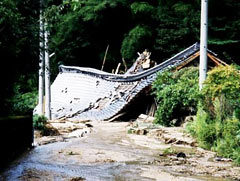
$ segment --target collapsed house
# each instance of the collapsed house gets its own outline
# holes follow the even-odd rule
[[[129,105],[140,93],[149,88],[157,76],[157,73],[173,68],[177,70],[181,68],[199,56],[199,44],[196,43],[169,59],[158,65],[153,65],[149,58],[151,53],[145,52],[139,55],[139,57],[133,66],[124,74],[113,74],[91,68],[87,68],[61,65],[59,68],[59,73],[51,86],[51,109],[52,119],[84,120],[106,120],[112,118],[121,113],[121,111]],[[225,64],[216,58],[214,53],[209,51],[208,55],[215,64]]]

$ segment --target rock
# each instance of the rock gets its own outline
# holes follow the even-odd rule
[[[145,129],[138,129],[132,132],[136,133],[134,134],[141,135],[145,135],[149,132]]]
[[[74,177],[73,179],[72,177],[70,181],[82,181],[87,180],[85,178],[81,177]]]
[[[217,161],[230,162],[232,162],[232,159],[219,157],[217,157],[216,156],[215,161]]]
[[[196,142],[194,139],[184,132],[184,129],[181,127],[162,127],[164,128],[157,129],[150,131],[148,135],[159,139],[165,143],[168,144],[185,145],[195,146]]]
[[[152,123],[153,122],[155,118],[151,116],[143,114],[140,114],[137,119],[142,121],[145,122],[151,122]]]
[[[60,136],[45,136],[38,138],[34,141],[37,141],[33,144],[37,146],[38,145],[43,145],[56,142],[61,142],[59,141],[63,142],[65,140]]]
[[[86,134],[91,132],[89,128],[86,128],[82,129],[76,130],[72,132],[67,135],[67,138],[71,138],[75,137],[76,138],[82,137]]]
[[[177,154],[177,158],[181,158],[179,157],[183,158],[186,158],[186,154],[182,152],[180,152]]]
[[[174,125],[176,125],[178,121],[178,119],[174,119],[170,122]]]
[[[94,127],[90,124],[88,123],[84,124],[88,127]]]
[[[186,127],[189,122],[193,122],[196,117],[197,116],[186,116],[181,126],[184,128],[186,128]]]
[[[184,120],[184,123],[189,122],[195,121],[194,120],[196,116],[186,116]]]

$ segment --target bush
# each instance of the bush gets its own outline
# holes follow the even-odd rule
[[[196,119],[192,124],[192,132],[194,136],[197,136],[198,140],[200,146],[204,148],[209,149],[211,148],[211,144],[213,143],[216,138],[216,135],[215,126],[212,120],[210,120],[209,116],[202,108],[201,110],[201,106],[198,107],[200,107],[198,111]]]
[[[237,69],[232,66],[219,66],[210,71],[204,85],[204,87],[201,92],[201,96],[196,119],[191,123],[187,126],[187,130],[194,136],[196,137],[200,145],[205,148],[210,149],[217,152],[221,156],[233,159],[236,164],[240,165],[240,119],[239,115],[240,105],[240,75]]]
[[[18,81],[18,82],[14,84],[13,90],[13,94],[9,100],[8,98],[8,103],[10,110],[10,114],[13,115],[25,115],[31,113],[36,105],[37,105],[37,90],[35,89],[36,85],[35,79],[29,79],[23,76],[21,76]]]
[[[158,101],[158,106],[156,114],[156,123],[158,123],[166,126],[177,125],[181,124],[181,118],[184,118],[186,116],[196,114],[199,95],[198,80],[198,67],[188,67],[176,72],[167,71],[163,73],[158,74],[157,80],[153,83],[153,89]],[[172,119],[177,119],[177,122],[173,122]]]
[[[226,119],[227,117],[231,117],[234,113],[239,119],[240,105],[240,97],[239,93],[240,89],[240,75],[238,70],[233,66],[218,66],[208,73],[208,77],[204,83],[204,87],[202,91],[202,96],[203,94],[201,101],[206,112],[208,112],[210,116],[215,120],[218,115],[220,119]],[[216,99],[219,100],[218,110],[216,110],[216,105],[214,105],[214,103],[216,104]]]
[[[26,114],[27,114],[33,111],[34,107],[36,106],[37,100],[37,92],[28,92],[26,93],[14,95],[10,101],[12,108],[11,112],[13,115]]]
[[[44,130],[46,128],[47,118],[43,115],[34,115],[33,118],[33,125],[34,129],[40,130]]]
[[[223,133],[221,138],[216,141],[218,141],[215,149],[220,155],[225,157],[232,158],[233,158],[235,151],[236,153],[239,148],[240,150],[240,141],[239,136],[240,126],[240,122],[238,119],[234,118],[229,118],[224,122],[223,127]],[[238,153],[240,153],[239,151]]]

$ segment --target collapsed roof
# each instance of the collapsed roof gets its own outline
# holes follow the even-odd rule
[[[141,54],[140,57],[133,67],[132,67],[124,74],[114,74],[90,68],[86,68],[70,66],[60,66],[60,72],[51,86],[51,91],[52,95],[51,100],[51,111],[53,120],[54,119],[83,120],[106,120],[115,116],[133,100],[141,91],[150,86],[157,77],[157,73],[172,68],[178,68],[188,63],[199,55],[199,44],[196,43],[169,59],[160,64],[146,70],[143,69],[139,72],[139,65],[144,62],[141,60],[149,60],[150,54]]]

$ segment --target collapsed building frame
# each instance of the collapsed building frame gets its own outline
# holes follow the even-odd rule
[[[167,70],[172,69],[176,70],[180,69],[188,64],[199,56],[199,49],[200,51],[199,43],[196,43],[182,51],[171,58],[165,61],[160,64],[146,70],[138,71],[133,72],[136,65],[132,67],[124,74],[113,74],[91,68],[87,68],[71,66],[65,66],[61,65],[59,68],[59,73],[51,86],[52,97],[51,98],[51,113],[53,119],[66,119],[74,121],[77,120],[106,120],[117,117],[116,115],[120,115],[121,111],[125,108],[142,92],[150,87],[156,78],[158,73]],[[220,65],[218,64],[227,65],[216,57],[215,53],[208,51],[208,57],[213,61],[215,65]],[[141,60],[146,59],[148,55],[142,54],[139,56]]]

